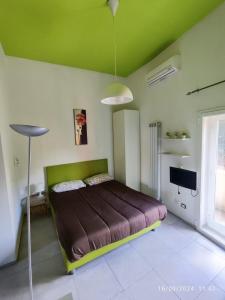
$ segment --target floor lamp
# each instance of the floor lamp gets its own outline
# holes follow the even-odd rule
[[[27,192],[27,216],[28,236],[28,255],[29,275],[29,284],[30,290],[31,300],[33,300],[33,296],[32,277],[32,271],[31,250],[31,239],[30,218],[30,176],[31,156],[31,138],[33,137],[37,137],[46,134],[49,130],[49,129],[36,126],[26,125],[15,124],[11,124],[10,127],[15,131],[20,134],[28,137],[28,163]]]

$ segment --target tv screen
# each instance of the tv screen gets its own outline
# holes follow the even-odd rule
[[[197,186],[197,173],[192,171],[179,168],[171,167],[170,168],[170,182],[179,186],[187,188],[187,189],[196,190]]]

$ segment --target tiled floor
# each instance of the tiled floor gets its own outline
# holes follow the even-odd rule
[[[33,274],[35,299],[58,300],[68,299],[81,300],[154,300],[163,299],[168,300],[172,299],[225,300],[225,252],[170,213],[169,216],[155,232],[151,232],[92,262],[77,270],[73,276],[65,275],[64,266],[56,238],[55,230],[50,217],[41,217],[32,221]],[[29,300],[26,252],[26,226],[24,226],[20,256],[20,261],[16,264],[0,271],[0,299]]]

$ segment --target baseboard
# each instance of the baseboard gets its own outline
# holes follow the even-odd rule
[[[197,228],[198,232],[199,232],[204,236],[210,240],[218,246],[224,250],[225,250],[225,241],[224,237],[223,237],[217,233],[212,230],[205,228],[199,228],[201,227]]]

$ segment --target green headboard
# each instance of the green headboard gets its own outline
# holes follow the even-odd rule
[[[58,165],[53,166],[49,166],[45,168],[46,179],[48,190],[50,190],[52,186],[60,182],[72,180],[76,180],[80,179],[82,180],[88,177],[101,173],[108,173],[108,164],[107,159],[99,159],[101,160],[96,160],[86,161],[74,163]]]

